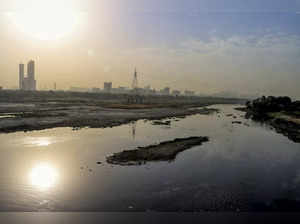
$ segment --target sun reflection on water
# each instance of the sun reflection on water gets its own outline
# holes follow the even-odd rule
[[[50,138],[38,138],[32,141],[33,146],[34,145],[41,146],[47,146],[51,144],[52,143]]]
[[[56,169],[54,167],[47,163],[41,163],[32,168],[34,169],[30,171],[29,177],[31,184],[41,190],[46,190],[52,187],[57,183],[58,179],[58,173]]]
[[[26,137],[24,140],[24,144],[27,146],[31,146],[46,147],[50,145],[55,143],[56,141],[51,137]]]

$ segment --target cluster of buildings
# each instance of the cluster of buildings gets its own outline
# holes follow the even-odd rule
[[[170,87],[166,87],[162,89],[158,90],[154,89],[149,85],[144,87],[145,88],[136,88],[135,91],[131,88],[122,86],[116,87],[118,88],[113,88],[113,83],[111,82],[104,82],[102,90],[101,88],[97,88],[95,87],[90,89],[88,88],[72,87],[68,90],[75,92],[88,92],[99,93],[120,94],[132,94],[137,92],[141,95],[152,95],[173,96],[195,96],[195,92],[193,91],[185,90],[187,91],[182,92],[178,90],[172,90],[172,92]]]
[[[187,90],[182,93],[178,90],[171,91],[170,87],[166,87],[160,90],[153,89],[150,85],[141,88],[137,86],[131,88],[127,87],[123,87],[121,86],[117,88],[113,88],[113,82],[104,82],[103,89],[97,88],[88,89],[90,88],[71,87],[69,90],[75,92],[91,92],[98,93],[103,92],[101,93],[122,94],[128,94],[137,93],[141,95],[169,95],[178,96],[182,95],[189,96],[194,96],[195,92]],[[35,79],[35,62],[32,60],[30,60],[27,65],[27,73],[25,77],[25,66],[23,63],[19,64],[19,90],[36,91],[37,87],[37,82]],[[137,84],[137,73],[135,69],[134,77]],[[56,82],[54,86],[55,91],[56,89]],[[1,86],[0,89],[1,91]]]
[[[138,87],[138,80],[136,68],[134,72],[132,87],[131,88],[127,87],[120,86],[117,88],[113,88],[113,83],[111,82],[104,82],[103,87],[103,89],[97,88],[96,87],[91,89],[85,88],[76,87],[72,87],[68,90],[75,92],[88,92],[99,93],[120,94],[132,94],[137,95],[135,94],[142,95],[162,95],[169,96],[167,95],[178,96],[182,95],[187,96],[194,96],[195,92],[187,90],[182,93],[178,90],[175,90],[171,91],[170,87],[166,87],[160,90],[153,89],[150,85],[143,87],[145,88]]]
[[[32,60],[30,60],[27,65],[27,77],[25,77],[25,66],[23,63],[19,64],[19,89],[22,90],[26,90],[35,91],[36,89],[35,71],[35,62]]]

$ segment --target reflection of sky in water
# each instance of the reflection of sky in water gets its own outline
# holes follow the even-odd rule
[[[293,143],[283,136],[272,131],[267,127],[240,117],[242,112],[232,110],[232,106],[217,106],[222,108],[222,112],[211,116],[203,115],[190,116],[183,119],[167,119],[172,120],[170,128],[141,121],[113,128],[97,129],[83,129],[75,132],[70,128],[60,128],[23,133],[19,132],[0,136],[0,211],[7,209],[18,210],[40,210],[38,209],[65,211],[73,210],[84,211],[121,211],[135,209],[165,210],[188,209],[196,207],[210,208],[212,202],[223,208],[228,204],[234,207],[243,208],[240,202],[247,203],[260,201],[267,202],[288,195],[292,198],[300,198],[300,191],[298,187],[300,182],[300,144]],[[179,154],[173,162],[155,162],[135,167],[127,167],[111,166],[105,162],[105,157],[113,153],[174,139],[191,136],[210,136],[210,141]],[[237,115],[237,119],[225,116],[232,113]],[[232,124],[232,120],[241,120],[242,124]]]
[[[47,146],[54,143],[50,137],[42,137],[38,138],[29,138],[25,144],[27,145],[40,146]]]
[[[7,118],[14,118],[16,116],[12,115],[0,115],[0,119]]]
[[[45,147],[58,143],[66,141],[66,139],[58,136],[53,137],[45,136],[26,136],[20,139],[16,139],[14,140],[14,144],[20,144],[26,147]]]

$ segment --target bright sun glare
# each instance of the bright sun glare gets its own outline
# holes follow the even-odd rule
[[[68,8],[68,5],[61,4],[59,0],[53,0],[51,1],[35,1],[31,4],[27,6],[24,10],[16,12],[10,13],[9,12],[9,16],[18,29],[28,35],[40,40],[56,40],[64,37],[74,31],[75,27],[79,24],[80,20],[80,13],[77,12]]]
[[[58,175],[55,169],[50,165],[46,163],[41,163],[33,168],[30,173],[29,177],[32,185],[42,190],[49,189],[49,188],[54,186],[57,181],[58,177]]]

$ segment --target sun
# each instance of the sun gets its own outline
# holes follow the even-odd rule
[[[18,29],[20,31],[36,39],[43,40],[55,40],[60,39],[72,33],[80,22],[80,13],[75,11],[71,9],[66,5],[62,4],[58,1],[52,0],[54,1],[35,1],[31,4],[26,7],[21,11],[13,12],[9,13],[9,17]]]
[[[55,169],[50,165],[46,163],[43,163],[39,164],[32,169],[29,175],[29,178],[32,185],[40,189],[41,190],[46,190],[54,186],[57,181],[58,177],[58,175]]]

